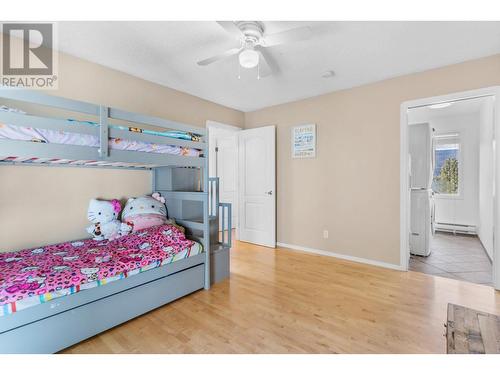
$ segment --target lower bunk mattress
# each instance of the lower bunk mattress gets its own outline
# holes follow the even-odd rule
[[[166,224],[145,229],[111,241],[96,241],[92,239],[68,242],[15,252],[0,253],[0,316],[12,314],[18,311],[87,289],[93,288],[202,253],[203,249],[199,243],[186,239],[183,232],[173,225]]]

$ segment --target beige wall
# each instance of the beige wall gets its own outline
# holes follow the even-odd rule
[[[304,100],[268,108],[245,114],[245,127],[249,128],[267,125],[277,125],[277,238],[279,242],[308,247],[395,264],[399,264],[399,217],[400,105],[404,101],[500,84],[500,55],[489,57],[420,73],[400,77]],[[306,123],[317,123],[317,159],[292,159],[290,149],[291,126]],[[329,230],[329,239],[323,239],[323,229]]]
[[[87,220],[87,208],[89,200],[95,197],[105,199],[122,199],[134,196],[150,193],[151,173],[147,171],[124,171],[113,169],[94,169],[20,166],[2,166],[0,170],[0,178],[1,182],[0,191],[0,229],[1,233],[0,250],[8,251],[88,237],[85,228],[90,224]]]
[[[5,167],[0,167],[0,251],[7,251],[85,237],[86,233],[84,229],[88,224],[86,217],[88,201],[91,197],[109,198],[134,196],[150,192],[150,173],[145,171],[128,171],[85,169],[34,167]],[[95,64],[64,54],[59,54],[59,90],[47,93],[61,96],[106,105],[204,127],[207,119],[239,126],[244,126],[244,116],[242,112],[227,108],[175,90],[171,89]]]

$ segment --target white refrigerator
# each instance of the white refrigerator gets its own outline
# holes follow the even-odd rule
[[[410,182],[410,252],[415,255],[426,256],[431,254],[431,240],[434,233],[434,203],[433,192],[431,187],[433,178],[434,166],[433,135],[434,130],[429,123],[423,123],[409,125]]]

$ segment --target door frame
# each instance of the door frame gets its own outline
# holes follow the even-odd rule
[[[410,200],[409,195],[409,161],[408,154],[409,150],[408,121],[408,117],[407,113],[409,109],[453,101],[472,99],[482,97],[494,97],[493,116],[494,123],[493,134],[494,141],[500,133],[500,85],[490,87],[413,100],[403,102],[400,107],[400,268],[404,271],[408,271],[409,253]],[[496,289],[500,289],[500,239],[500,219],[500,179],[500,147],[496,147],[495,141],[494,146],[494,170],[493,174],[494,184],[494,196],[493,200],[494,204],[493,223],[494,227],[493,234],[493,284]]]
[[[209,166],[210,164],[210,149],[211,145],[210,140],[210,129],[220,129],[232,131],[236,133],[237,132],[244,130],[243,128],[236,126],[218,122],[211,120],[206,120],[206,127],[208,131],[207,138],[208,148]],[[236,168],[236,177],[235,175],[236,182],[235,187],[236,185],[235,199],[233,203],[233,212],[239,212],[238,207],[239,209],[239,167],[238,163],[239,157],[239,145],[238,138],[236,135],[236,159],[237,163]],[[234,221],[233,219],[233,226],[235,226],[236,232],[238,238],[239,222],[239,214]],[[215,169],[217,173],[217,158],[215,161]],[[212,177],[217,177],[215,176],[209,176]]]

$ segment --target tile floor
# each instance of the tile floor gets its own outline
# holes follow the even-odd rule
[[[474,283],[481,284],[492,285],[492,265],[479,240],[476,236],[462,235],[455,235],[447,233],[437,232],[436,233],[431,243],[431,255],[426,257],[411,255],[409,265],[410,270],[438,276],[467,281]]]

